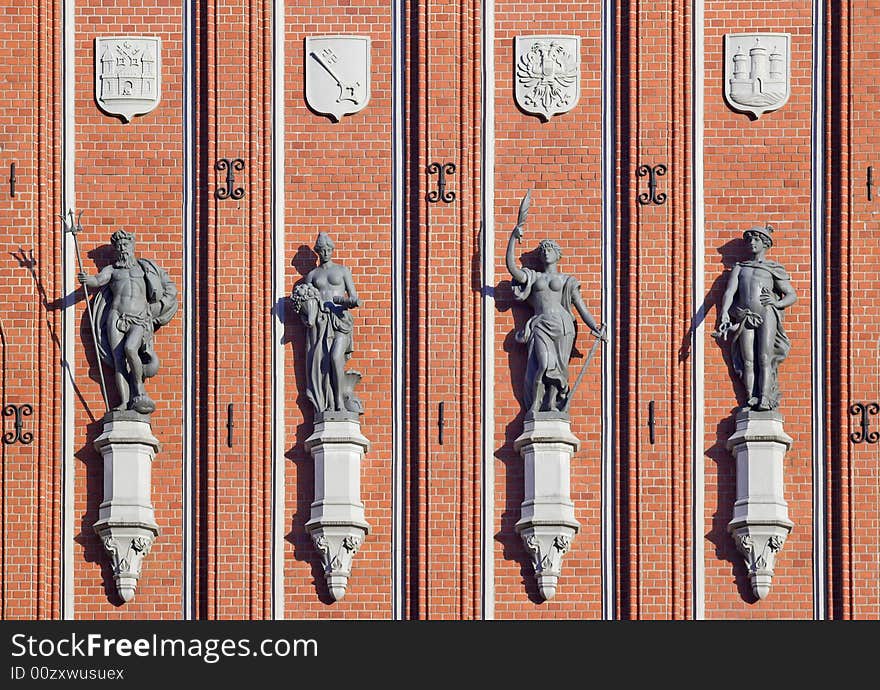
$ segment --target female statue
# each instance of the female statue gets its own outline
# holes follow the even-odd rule
[[[567,412],[570,394],[569,379],[569,362],[576,335],[576,323],[571,311],[572,306],[597,338],[605,340],[604,329],[599,327],[581,298],[579,281],[558,271],[557,265],[562,253],[559,244],[551,240],[543,240],[539,245],[539,256],[544,269],[536,271],[530,268],[516,266],[515,244],[523,238],[523,227],[530,197],[528,192],[522,204],[518,221],[510,236],[506,254],[506,265],[513,279],[513,294],[518,301],[525,301],[534,309],[534,314],[516,335],[516,341],[527,345],[528,351],[523,392],[524,405],[528,415],[537,412]]]
[[[361,305],[349,269],[332,261],[334,245],[328,234],[323,232],[318,235],[314,248],[320,264],[308,274],[302,284],[296,286],[292,296],[294,307],[308,328],[307,362],[308,376],[307,394],[319,414],[326,412],[343,412],[362,413],[362,404],[352,389],[361,378],[360,372],[343,370],[353,351],[353,318],[350,310]]]

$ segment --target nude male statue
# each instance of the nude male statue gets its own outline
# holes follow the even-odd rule
[[[123,230],[118,230],[110,237],[117,259],[94,276],[78,273],[77,278],[80,283],[90,288],[103,288],[95,297],[95,322],[100,332],[99,350],[102,358],[113,364],[120,403],[113,409],[120,410],[131,409],[142,414],[151,414],[155,409],[155,402],[144,392],[144,379],[156,375],[159,361],[153,346],[153,335],[156,328],[167,323],[178,309],[177,292],[167,273],[150,260],[136,258],[134,252],[134,234]]]

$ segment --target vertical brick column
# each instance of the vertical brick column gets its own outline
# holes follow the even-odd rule
[[[829,401],[827,414],[829,471],[827,489],[829,498],[829,616],[834,618],[876,619],[880,606],[878,558],[880,493],[879,444],[852,440],[850,434],[863,439],[860,416],[851,414],[850,405],[880,402],[880,348],[876,328],[876,305],[880,299],[876,282],[877,262],[876,221],[880,208],[880,189],[872,187],[868,199],[868,166],[873,167],[873,179],[880,181],[880,137],[871,122],[880,90],[872,77],[879,63],[873,47],[880,20],[872,4],[856,0],[837,5],[828,22],[828,155],[830,197],[826,230],[828,287],[826,348]],[[880,416],[870,415],[871,431],[880,431]]]
[[[812,407],[809,374],[812,365],[810,270],[812,6],[809,2],[752,2],[732,5],[705,3],[705,283],[707,287],[705,335],[705,518],[707,543],[705,553],[705,614],[707,618],[810,618],[812,614]],[[736,493],[735,467],[724,445],[734,430],[737,379],[727,361],[725,352],[711,336],[719,319],[718,309],[731,266],[749,256],[742,239],[742,231],[755,224],[769,223],[775,228],[774,245],[767,256],[785,265],[799,301],[784,311],[784,326],[793,346],[788,357],[778,368],[783,397],[780,408],[786,432],[795,439],[785,458],[785,497],[794,527],[776,561],[772,590],[768,597],[758,603],[750,592],[745,566],[727,530]],[[755,119],[729,109],[723,97],[723,35],[743,32],[791,32],[790,98],[784,107]]]
[[[271,289],[271,179],[269,173],[271,31],[269,9],[264,3],[250,0],[225,0],[200,5],[199,26],[199,198],[197,217],[199,250],[197,368],[199,381],[197,407],[200,411],[197,432],[199,472],[199,616],[211,618],[257,619],[269,617],[271,532],[270,518],[271,444],[271,320],[275,311]],[[214,170],[219,159],[244,161],[244,169],[236,170],[233,188],[242,187],[242,197],[217,198],[216,189],[226,187],[226,171]],[[232,446],[228,442],[229,405],[233,416]]]
[[[689,542],[691,413],[688,327],[691,296],[689,153],[691,143],[690,4],[672,1],[656,3],[632,3],[628,14],[621,14],[619,64],[620,217],[618,255],[620,340],[619,345],[619,458],[618,491],[620,548],[618,565],[619,617],[681,619],[690,615],[691,570]],[[657,195],[666,194],[664,202],[650,198],[649,175],[637,176],[640,165],[656,172]],[[649,408],[654,405],[654,443],[650,441]]]
[[[411,162],[409,174],[411,212],[407,277],[409,284],[408,418],[409,512],[409,617],[468,619],[479,615],[479,484],[480,461],[478,415],[479,365],[477,342],[479,337],[478,218],[479,200],[479,5],[455,0],[435,0],[409,6],[408,22],[420,35],[410,45],[408,96]],[[454,201],[429,203],[425,195],[437,189],[438,175],[426,174],[430,163],[453,164],[456,172],[448,177],[445,191],[455,193]],[[443,409],[442,444],[439,429],[441,404]]]
[[[391,617],[392,355],[392,241],[391,101],[392,65],[390,4],[371,0],[341,1],[322,4],[286,4],[285,93],[276,95],[285,101],[285,195],[286,294],[318,264],[313,248],[319,232],[328,232],[335,245],[333,261],[349,268],[362,306],[353,310],[353,353],[345,368],[364,375],[355,390],[364,405],[360,431],[371,444],[361,463],[360,496],[370,531],[355,556],[344,599],[334,603],[327,589],[321,560],[305,527],[315,495],[313,462],[305,443],[314,430],[314,409],[307,398],[306,327],[289,305],[284,310],[286,338],[286,438],[284,590],[286,615],[291,618],[355,618],[386,619]],[[337,35],[367,36],[371,41],[370,101],[363,110],[334,121],[311,110],[303,97],[306,64],[304,38]]]
[[[135,233],[135,254],[157,262],[182,292],[182,221],[180,200],[182,173],[181,70],[182,66],[181,3],[147,2],[135,13],[108,0],[81,0],[76,5],[75,80],[76,164],[73,170],[77,210],[82,212],[83,232],[78,235],[85,270],[92,275],[114,260],[108,237],[120,227]],[[160,532],[143,569],[136,598],[122,607],[116,593],[109,557],[91,527],[98,520],[98,507],[103,499],[103,462],[92,443],[101,432],[101,418],[105,411],[89,322],[80,290],[70,318],[76,318],[73,445],[75,457],[75,517],[73,563],[75,616],[79,618],[178,618],[182,611],[181,459],[182,337],[181,312],[155,334],[155,348],[161,362],[158,374],[146,382],[146,391],[156,402],[156,411],[152,416],[152,431],[162,444],[152,468],[152,499]],[[95,100],[94,38],[125,35],[157,36],[161,39],[162,69],[161,101],[156,109],[127,123],[98,109]],[[112,401],[115,394],[112,369],[105,366],[104,375]]]
[[[4,286],[0,301],[0,413],[10,404],[19,408],[28,405],[33,413],[23,418],[22,434],[31,434],[31,443],[14,442],[0,444],[0,510],[3,516],[0,568],[0,619],[46,619],[60,616],[60,569],[60,432],[56,405],[61,396],[59,283],[60,279],[61,241],[55,206],[59,193],[60,108],[58,103],[60,2],[42,2],[26,5],[6,0],[0,6],[5,28],[0,57],[7,78],[0,110],[0,192],[6,212],[2,247]],[[2,431],[8,441],[16,437],[14,414],[2,417]],[[15,193],[11,190],[11,163],[15,164]]]

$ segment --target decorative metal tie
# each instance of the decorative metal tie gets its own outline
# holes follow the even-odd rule
[[[29,404],[16,405],[8,404],[3,408],[3,416],[15,416],[14,427],[14,432],[8,432],[3,435],[3,443],[9,445],[19,442],[23,444],[30,444],[34,438],[32,432],[23,432],[23,416],[30,416],[33,412],[33,407]]]
[[[850,434],[850,440],[856,444],[864,442],[871,444],[877,443],[880,438],[880,432],[876,431],[869,431],[870,423],[870,415],[877,415],[880,411],[880,405],[876,402],[872,402],[867,404],[861,403],[855,403],[850,406],[850,415],[861,415],[860,423],[861,429]]]
[[[427,168],[428,175],[438,174],[437,190],[434,190],[428,193],[426,198],[429,203],[434,203],[440,201],[447,203],[452,202],[456,196],[454,192],[446,192],[445,189],[447,183],[446,176],[454,174],[456,170],[456,166],[450,162],[443,164],[433,162]]]
[[[225,186],[218,185],[214,196],[221,201],[230,198],[236,200],[241,199],[245,193],[244,187],[234,187],[235,183],[234,170],[240,171],[244,169],[245,163],[243,159],[239,158],[234,159],[220,158],[215,165],[215,170],[220,171],[226,171],[226,175]]]
[[[658,182],[657,178],[666,174],[668,168],[663,164],[659,164],[652,167],[645,165],[640,165],[637,169],[638,178],[648,176],[648,185],[649,191],[638,195],[638,202],[643,205],[651,203],[658,205],[664,204],[668,196],[664,193],[657,193]]]

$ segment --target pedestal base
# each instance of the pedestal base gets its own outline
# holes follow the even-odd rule
[[[523,434],[515,440],[515,447],[524,459],[524,500],[521,506],[521,517],[515,527],[532,559],[539,592],[544,601],[555,597],[562,566],[562,560],[580,526],[574,516],[574,505],[570,498],[570,459],[579,447],[579,440],[570,432],[570,420],[561,417],[540,418],[525,419]]]
[[[794,525],[788,518],[788,507],[784,497],[784,457],[793,440],[783,430],[783,418],[778,412],[745,410],[738,413],[736,419],[736,430],[726,444],[736,459],[737,496],[728,530],[744,558],[753,592],[759,600],[769,595],[777,556]]]
[[[99,519],[93,527],[111,559],[114,577],[119,595],[126,603],[134,597],[143,564],[159,531],[151,501],[151,465],[160,444],[152,434],[149,417],[130,411],[106,413],[102,433],[93,444],[103,457],[104,467],[104,499],[99,508]]]
[[[341,600],[345,595],[352,568],[353,558],[370,530],[364,516],[364,505],[360,499],[360,466],[362,457],[369,448],[369,441],[360,432],[360,425],[357,415],[343,414],[325,414],[316,421],[314,432],[304,443],[314,458],[315,484],[315,499],[311,505],[310,520],[306,523],[306,527],[321,558],[327,586],[334,601]]]

